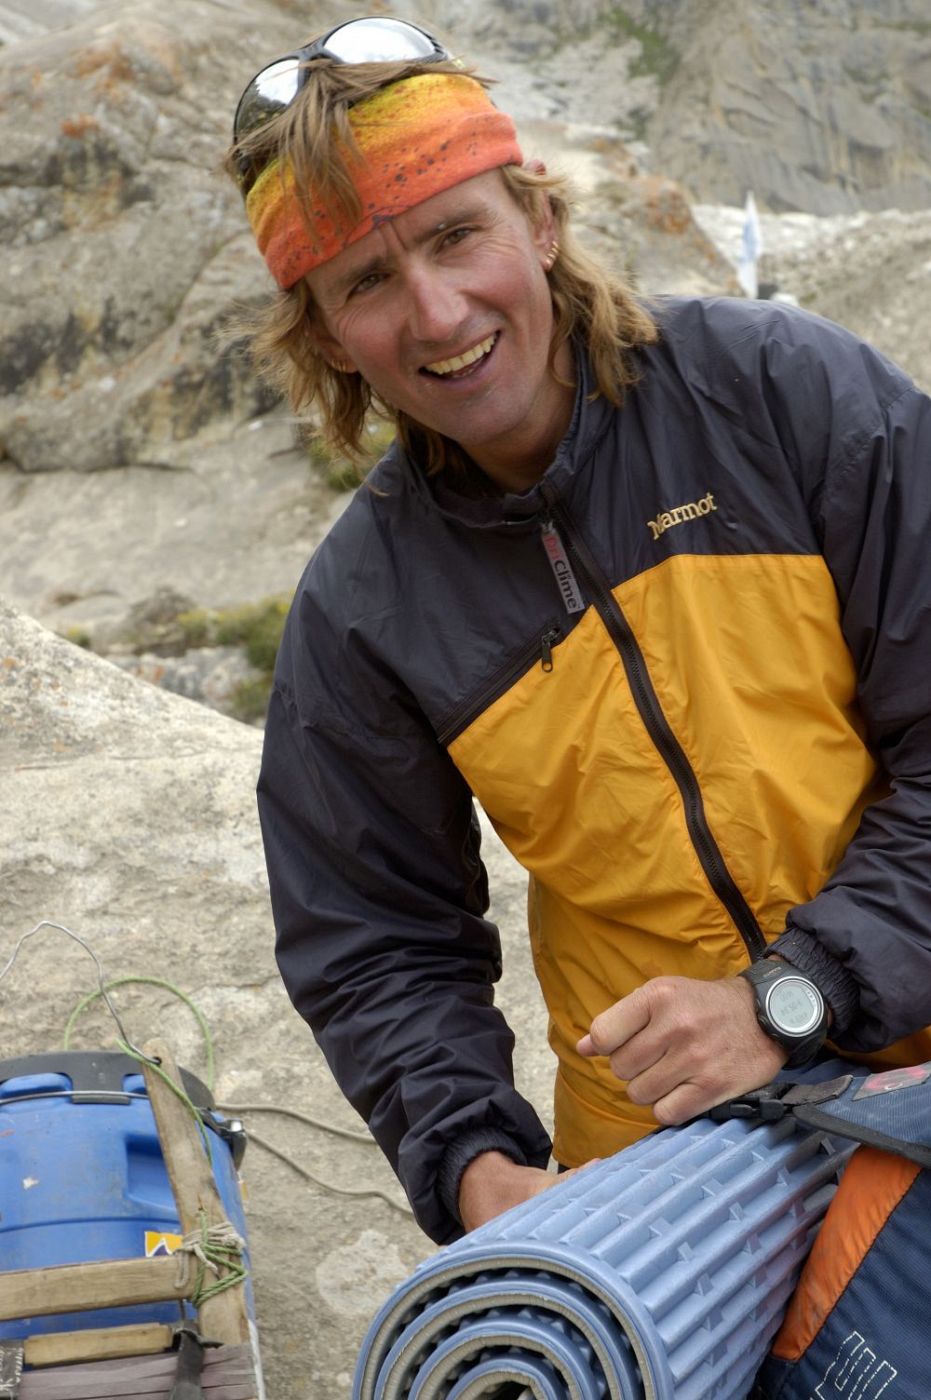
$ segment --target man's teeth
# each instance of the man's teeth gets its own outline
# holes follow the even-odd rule
[[[447,375],[461,370],[474,363],[490,352],[495,342],[496,337],[494,334],[462,355],[429,364],[425,367],[433,374]]]

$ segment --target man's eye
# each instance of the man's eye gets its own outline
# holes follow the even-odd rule
[[[461,226],[450,230],[445,234],[443,240],[444,244],[450,244],[454,245],[463,241],[473,230],[467,226]]]
[[[378,273],[370,273],[363,277],[356,283],[352,287],[350,295],[355,295],[360,292],[365,292],[378,285],[382,278],[382,274]]]

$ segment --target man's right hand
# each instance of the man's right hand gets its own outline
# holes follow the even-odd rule
[[[538,1168],[519,1165],[499,1151],[489,1151],[480,1154],[471,1161],[462,1175],[459,1191],[459,1210],[462,1223],[466,1231],[470,1232],[492,1219],[573,1175],[578,1168],[556,1175]]]

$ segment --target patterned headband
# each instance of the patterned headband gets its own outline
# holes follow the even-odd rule
[[[257,244],[278,286],[289,289],[305,275],[363,237],[378,224],[471,177],[508,164],[521,164],[522,157],[512,120],[494,107],[480,83],[461,74],[419,74],[389,85],[350,108],[349,120],[361,158],[343,151],[363,213],[357,222],[341,221],[311,197],[309,221],[302,213],[290,167],[282,168],[276,159],[261,173],[246,198],[246,210]]]

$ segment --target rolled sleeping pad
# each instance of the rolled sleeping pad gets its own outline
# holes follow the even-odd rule
[[[354,1380],[354,1400],[620,1400],[744,1400],[761,1365],[853,1145],[783,1119],[777,1122],[697,1120],[681,1128],[659,1130],[633,1146],[566,1179],[431,1257],[395,1291],[376,1316],[363,1343]]]
[[[49,1052],[0,1063],[0,1272],[171,1253],[180,1241],[180,1226],[152,1110],[138,1061],[119,1052]],[[182,1085],[194,1104],[205,1114],[214,1177],[228,1220],[245,1242],[248,1238],[238,1174],[245,1138],[240,1125],[226,1122],[214,1111],[209,1091],[196,1077],[182,1069]],[[196,1318],[189,1304],[158,1303],[0,1322],[0,1341],[48,1333],[154,1322],[173,1324]],[[258,1360],[253,1289],[248,1276],[244,1285],[253,1346]]]

